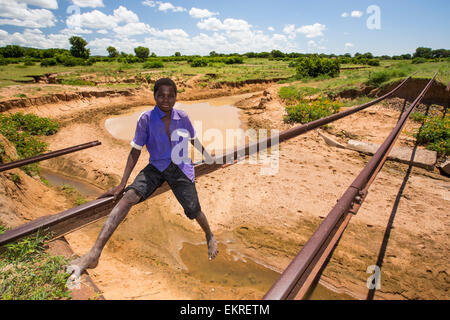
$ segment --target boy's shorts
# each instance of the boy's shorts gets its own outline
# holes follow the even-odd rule
[[[161,172],[151,164],[148,164],[136,177],[133,183],[123,190],[125,192],[131,189],[135,190],[141,197],[140,201],[138,203],[145,201],[152,193],[166,181],[167,181],[175,196],[183,208],[186,215],[189,219],[195,219],[201,210],[199,201],[195,185],[182,171],[179,167],[172,162],[163,172]]]

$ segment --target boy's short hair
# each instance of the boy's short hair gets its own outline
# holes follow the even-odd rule
[[[157,80],[154,86],[154,96],[156,96],[156,94],[160,87],[164,85],[171,86],[173,89],[176,97],[177,93],[177,88],[175,82],[169,78],[162,78],[158,80]]]

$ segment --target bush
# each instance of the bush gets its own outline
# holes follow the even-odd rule
[[[418,122],[422,122],[424,121],[426,117],[423,113],[419,112],[413,112],[412,114],[411,112],[410,118],[414,121]]]
[[[145,63],[144,62],[143,68],[146,69],[159,68],[163,68],[164,66],[164,64],[160,61],[149,61]]]
[[[369,85],[373,85],[378,87],[379,86],[383,83],[393,78],[402,77],[406,76],[406,72],[405,72],[401,70],[389,70],[385,71],[375,72],[369,76],[369,80],[364,84]]]
[[[68,263],[67,259],[61,256],[52,256],[44,251],[47,246],[48,237],[43,237],[38,234],[35,236],[30,236],[13,243],[6,245],[4,249],[0,254],[0,288],[0,300],[54,300],[63,298],[67,299],[70,298],[70,292],[66,285],[69,274],[64,271],[64,266]],[[0,225],[0,235],[5,228]]]
[[[303,124],[325,117],[338,112],[342,105],[339,103],[326,99],[312,100],[314,101],[302,100],[299,104],[292,106],[287,106],[286,109],[287,115],[284,119],[285,122],[298,122]]]
[[[426,58],[418,57],[413,59],[412,59],[411,63],[413,64],[417,64],[426,63],[427,61],[427,59]]]
[[[59,128],[58,124],[47,118],[42,118],[32,114],[23,115],[22,113],[14,113],[16,114],[6,115],[0,114],[0,133],[14,145],[20,158],[27,158],[38,155],[46,150],[47,144],[39,140],[36,136],[47,135],[51,135],[57,132]],[[30,165],[22,168],[27,174],[32,175],[37,171],[37,166]]]
[[[279,93],[280,98],[284,100],[286,100],[290,103],[295,103],[301,100],[306,96],[310,96],[316,94],[320,92],[320,89],[311,87],[305,87],[287,86],[289,87],[284,87],[280,88]]]
[[[43,67],[53,66],[57,64],[57,62],[55,58],[45,58],[47,59],[43,59],[40,64]]]
[[[207,59],[194,59],[191,63],[191,67],[206,67],[208,64],[209,63],[205,60]]]
[[[299,58],[297,65],[297,77],[302,78],[313,77],[313,78],[317,77],[321,75],[328,75],[326,76],[334,77],[338,75],[340,71],[340,67],[339,63],[337,59],[321,58],[315,55],[307,58]]]
[[[368,65],[373,66],[380,66],[380,61],[376,59],[369,59],[367,62]]]
[[[450,115],[443,118],[439,115],[440,116],[429,116],[425,118],[424,124],[420,131],[414,135],[416,138],[418,143],[425,145],[427,149],[433,150],[437,152],[441,155],[450,155]]]

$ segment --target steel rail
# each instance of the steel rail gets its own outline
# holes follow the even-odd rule
[[[0,172],[8,170],[26,165],[56,157],[88,148],[89,148],[102,144],[98,141],[93,141],[88,143],[87,143],[67,148],[47,153],[32,157],[15,161],[0,165]]]
[[[4,234],[0,235],[0,246],[32,234],[40,230],[41,234],[52,234],[54,239],[95,222],[108,214],[119,200],[112,197],[97,199],[77,207],[52,215],[43,217],[5,232]],[[394,93],[404,85],[411,77],[411,76],[404,80],[395,88],[390,92],[370,102],[349,109],[333,115],[304,124],[285,131],[278,136],[273,136],[258,143],[248,144],[241,148],[227,154],[222,157],[215,157],[212,165],[204,162],[195,165],[195,174],[197,178],[237,162],[227,163],[228,159],[241,159],[268,148],[279,143],[295,137],[309,131],[357,112],[369,107],[385,99]],[[165,183],[160,187],[149,197],[153,197],[169,190],[168,184]]]
[[[408,118],[413,109],[418,105],[428,90],[434,82],[437,72],[403,115],[387,138],[364,168],[345,192],[318,228],[274,284],[264,296],[263,300],[301,299],[305,296],[320,270],[348,224],[352,216],[357,213],[367,194],[369,188],[376,176],[383,166],[389,154]]]

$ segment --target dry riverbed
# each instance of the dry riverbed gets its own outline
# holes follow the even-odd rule
[[[210,263],[207,259],[206,245],[200,227],[186,218],[172,193],[168,192],[135,206],[104,249],[98,268],[88,271],[107,299],[260,299],[271,285],[271,280],[288,265],[370,158],[353,151],[329,147],[314,130],[280,145],[278,173],[271,175],[261,175],[262,166],[246,163],[234,165],[198,178],[196,182],[201,204],[220,243],[220,260]],[[407,165],[388,161],[370,188],[368,196],[359,212],[351,221],[322,276],[321,283],[327,287],[355,298],[365,299],[367,292],[368,267],[376,264],[389,220],[393,220],[383,258],[381,273],[381,289],[376,291],[375,299],[448,299],[449,278],[448,259],[450,180],[436,173],[413,167],[405,183]],[[113,138],[103,126],[108,117],[131,113],[144,105],[152,106],[151,93],[143,91],[131,97],[99,98],[95,101],[71,102],[71,108],[56,104],[30,108],[31,112],[64,121],[58,134],[45,138],[52,150],[99,139],[103,145],[41,163],[44,166],[105,189],[115,186],[122,174],[130,148],[129,142]],[[285,129],[292,127],[283,122],[284,107],[277,97],[278,84],[231,92],[245,96],[209,99],[210,105],[232,104],[239,108],[242,127]],[[380,104],[333,123],[328,133],[347,133],[367,142],[381,143],[398,121],[399,112]],[[66,236],[75,254],[81,255],[89,250],[104,223],[104,219]],[[257,264],[260,268],[249,285],[233,278],[221,277],[215,274],[220,268],[244,261]],[[412,145],[413,141],[408,133],[418,125],[409,121],[396,145]],[[53,198],[50,192],[38,195],[48,204],[57,200],[60,205],[51,209],[52,213],[71,204]],[[148,155],[143,153],[129,181],[148,163]],[[21,206],[23,215],[33,211],[32,201]],[[347,139],[345,135],[337,135],[336,139]],[[400,201],[394,210],[397,195]],[[193,100],[185,95],[183,100]],[[403,182],[405,187],[399,194]]]

